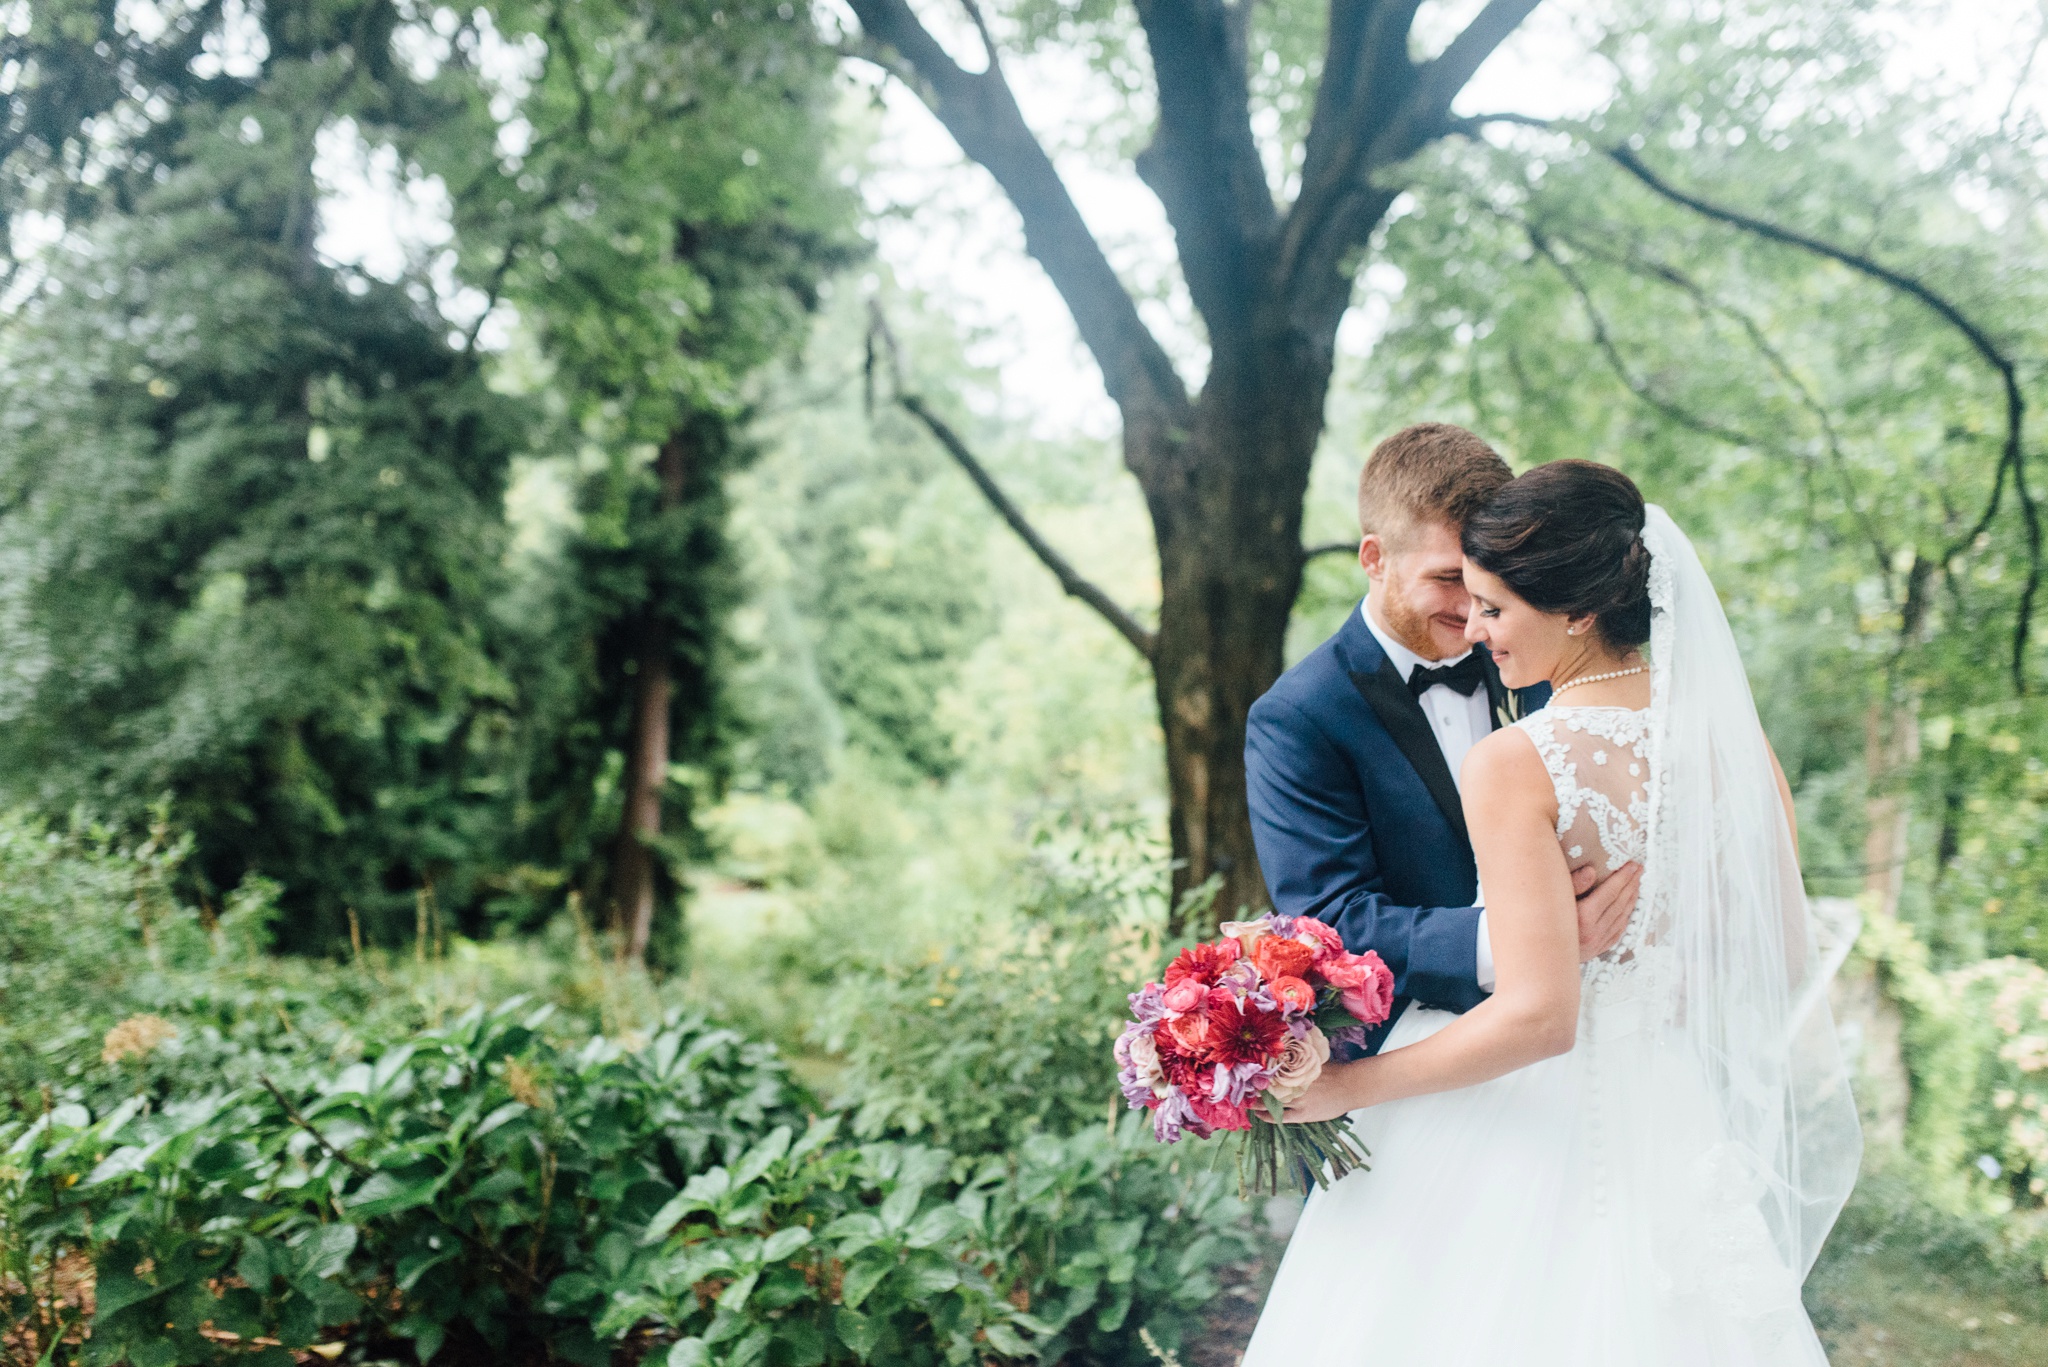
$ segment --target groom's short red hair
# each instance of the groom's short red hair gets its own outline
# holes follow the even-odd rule
[[[1359,515],[1362,534],[1378,534],[1384,542],[1398,542],[1416,526],[1439,522],[1457,532],[1469,516],[1513,478],[1512,469],[1486,441],[1467,429],[1447,423],[1420,423],[1404,428],[1380,442],[1366,461],[1359,483]]]

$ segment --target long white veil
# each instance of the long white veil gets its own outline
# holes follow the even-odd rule
[[[1703,1075],[1720,1123],[1721,1171],[1753,1195],[1785,1268],[1803,1280],[1848,1196],[1861,1162],[1862,1136],[1825,991],[1834,964],[1823,960],[1764,736],[1737,646],[1716,592],[1689,540],[1662,508],[1652,505],[1642,534],[1651,558],[1652,767],[1650,830],[1642,912],[1650,938],[1676,951],[1680,974],[1676,1022]]]

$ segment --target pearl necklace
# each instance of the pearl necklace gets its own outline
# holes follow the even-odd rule
[[[1576,686],[1638,674],[1646,670],[1648,666],[1640,664],[1634,667],[1584,676],[1570,681],[1563,685],[1554,687],[1552,694],[1553,699],[1564,691]]]

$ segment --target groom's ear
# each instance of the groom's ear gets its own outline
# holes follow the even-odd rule
[[[1360,543],[1358,559],[1361,567],[1370,578],[1377,579],[1381,576],[1386,563],[1387,553],[1379,534],[1370,532],[1363,535]]]

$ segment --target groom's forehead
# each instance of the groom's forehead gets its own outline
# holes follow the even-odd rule
[[[1423,573],[1433,573],[1445,565],[1456,570],[1462,561],[1459,531],[1454,525],[1439,519],[1417,520],[1403,529],[1403,533],[1389,550]]]

